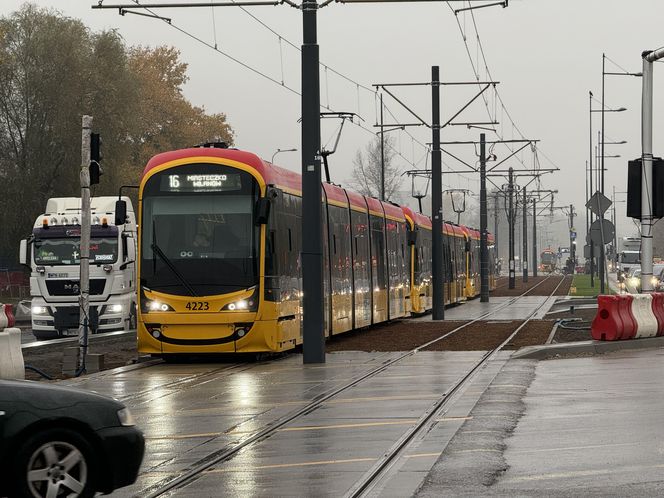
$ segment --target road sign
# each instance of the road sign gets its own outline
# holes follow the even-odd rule
[[[591,247],[589,244],[585,244],[587,245],[584,245],[584,258],[586,259],[590,259],[590,253]],[[597,258],[600,252],[599,246],[595,245],[594,244],[593,257]]]
[[[594,221],[591,225],[590,230],[590,238],[595,244],[600,246],[604,244],[610,243],[613,239],[614,233],[614,225],[608,220],[601,220],[599,219]]]
[[[599,217],[601,217],[606,210],[613,204],[605,195],[598,191],[588,201],[585,206],[590,209],[592,213]]]

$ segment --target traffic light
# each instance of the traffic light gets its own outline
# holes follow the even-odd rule
[[[102,141],[99,133],[91,133],[90,142],[90,163],[89,168],[90,180],[90,184],[94,185],[99,183],[100,177],[103,173],[100,163],[102,159],[101,148]]]
[[[642,159],[638,158],[628,162],[628,175],[627,188],[628,192],[627,201],[627,216],[629,217],[641,219],[642,176]],[[653,158],[652,179],[652,184],[650,191],[652,197],[650,199],[653,217],[658,218],[664,217],[664,184],[664,161],[660,158]]]

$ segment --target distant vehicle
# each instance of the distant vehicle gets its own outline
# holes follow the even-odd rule
[[[107,493],[135,482],[144,453],[144,437],[140,430],[136,428],[131,414],[123,404],[110,398],[85,391],[28,381],[0,381],[0,482],[0,496],[40,497],[92,497],[97,492]]]
[[[621,288],[625,289],[629,292],[634,292],[636,293],[641,292],[641,276],[642,272],[640,266],[634,266],[621,280]],[[664,269],[664,264],[660,263],[653,264],[653,275],[651,278],[651,282],[653,286],[653,289],[658,290],[662,289],[662,280]]]
[[[79,266],[80,262],[81,198],[52,198],[47,201],[45,213],[39,216],[34,223],[31,238],[21,241],[20,262],[31,268],[30,287],[32,298],[32,331],[37,339],[52,339],[60,336],[77,334],[80,321],[79,305],[80,285]],[[126,223],[120,227],[114,225],[116,197],[97,197],[91,199],[90,284],[90,309],[89,324],[92,332],[106,332],[134,329],[136,321],[136,222],[129,198],[123,198],[128,205]]]
[[[540,269],[544,272],[551,273],[557,268],[558,264],[558,256],[553,250],[549,249],[545,249],[540,255]]]
[[[640,268],[640,251],[624,250],[619,253],[618,258],[618,264],[617,273],[618,277],[620,277],[628,274],[633,268],[638,267]]]

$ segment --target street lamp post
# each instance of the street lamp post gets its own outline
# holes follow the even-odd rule
[[[597,172],[596,181],[597,185],[595,189],[603,194],[604,190],[604,146],[605,142],[604,133],[604,116],[606,112],[623,112],[628,109],[622,107],[615,109],[606,109],[604,101],[604,79],[603,77],[602,88],[602,96],[601,109],[592,109],[592,104],[593,94],[589,91],[590,133],[591,162],[590,165],[590,194],[591,198],[593,188],[592,179],[592,112],[601,112],[601,131],[598,130],[598,143],[595,152]],[[600,282],[600,293],[604,293],[605,289],[605,249],[603,244],[600,244],[599,253],[598,270]],[[590,246],[590,255],[591,263],[590,267],[591,273],[591,287],[594,287],[594,244],[591,239]],[[627,143],[624,141],[618,142],[610,142],[611,143]],[[600,220],[603,220],[603,216],[599,215]],[[603,76],[605,73],[603,66]]]
[[[284,152],[295,152],[299,149],[295,148],[283,149],[278,148],[273,154],[271,158],[271,163],[275,164],[274,163],[274,159],[277,154]]]

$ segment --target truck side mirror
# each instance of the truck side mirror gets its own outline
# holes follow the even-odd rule
[[[19,263],[25,266],[29,266],[29,247],[27,239],[23,239],[20,241],[19,254]]]
[[[126,201],[119,199],[121,200],[116,201],[115,208],[115,225],[120,226],[125,224],[127,215],[127,210]]]

